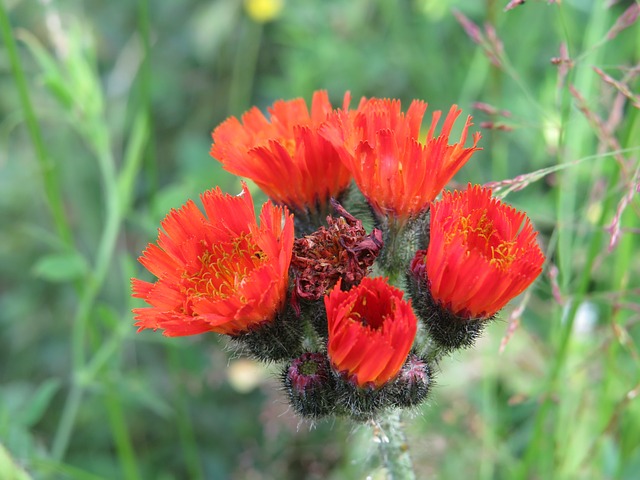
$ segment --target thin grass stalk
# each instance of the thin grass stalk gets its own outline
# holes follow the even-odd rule
[[[588,287],[595,258],[601,248],[601,234],[597,230],[591,237],[588,243],[585,264],[579,276],[564,322],[560,327],[559,341],[543,391],[542,403],[535,416],[533,434],[524,455],[519,478],[530,478],[535,463],[539,468],[538,474],[544,476],[553,470],[554,454],[552,446],[556,441],[547,442],[547,446],[542,445],[548,418],[554,408],[553,395],[557,389],[567,358],[573,325],[578,308],[584,299]],[[557,204],[558,226],[558,251],[562,290],[567,291],[570,285],[575,238],[571,229],[576,217],[577,194],[579,190],[578,180],[579,172],[574,169],[569,169],[562,172],[558,181],[562,186],[558,191]],[[591,135],[587,123],[582,119],[569,119],[571,108],[568,102],[563,117],[563,133],[560,137],[559,154],[559,163],[568,162],[581,157]],[[584,39],[587,46],[593,44],[606,33],[608,15],[594,8]],[[581,65],[576,67],[573,82],[586,98],[593,98],[595,94],[595,83],[591,69]],[[605,213],[609,210],[608,202],[603,206],[598,224],[603,227]],[[590,59],[591,64],[598,61],[603,53],[599,51],[597,56]],[[565,7],[558,5],[560,9]]]
[[[116,178],[115,165],[105,133],[96,142],[95,148],[103,178],[106,207],[106,218],[98,249],[93,276],[88,279],[73,320],[71,345],[73,368],[72,383],[52,445],[52,457],[59,460],[63,458],[68,445],[86,385],[90,382],[97,371],[93,362],[86,359],[85,344],[88,321],[96,299],[102,288],[112,264],[117,240],[124,216],[128,210],[132,197],[132,191],[135,185],[133,180],[140,168],[142,152],[148,139],[148,126],[144,118],[139,115],[134,123],[129,147],[125,153],[123,166],[120,177]],[[94,358],[103,358],[102,350],[98,350]],[[115,348],[113,354],[119,350]]]
[[[238,42],[232,72],[229,94],[229,103],[228,105],[229,113],[233,115],[238,115],[247,110],[251,102],[254,81],[262,38],[263,28],[263,24],[244,18],[241,22]]]
[[[562,372],[566,363],[575,316],[586,295],[592,275],[595,258],[602,249],[602,230],[604,226],[605,215],[610,211],[611,197],[606,198],[610,201],[605,201],[598,224],[600,229],[595,231],[591,237],[588,247],[586,258],[586,263],[579,277],[578,285],[574,292],[563,324],[558,348],[552,360],[552,365],[545,383],[543,401],[535,417],[533,435],[525,454],[519,478],[529,478],[535,461],[539,464],[547,463],[554,459],[550,452],[541,453],[542,441],[545,434],[545,429],[547,418],[554,407],[553,401],[554,397],[553,393],[557,390]],[[545,468],[552,468],[549,464]],[[550,449],[552,443],[547,445]]]
[[[115,443],[117,453],[124,479],[129,480],[138,480],[142,478],[139,471],[137,463],[136,456],[128,431],[128,427],[123,408],[122,403],[114,388],[107,388],[105,395],[104,401],[108,415],[110,425]]]
[[[72,232],[65,214],[63,196],[59,184],[57,167],[48,154],[46,150],[40,126],[32,105],[29,89],[17,49],[14,32],[8,16],[4,0],[0,0],[0,28],[11,67],[13,77],[15,82],[28,131],[42,175],[47,206],[50,210],[57,233],[64,244],[72,250],[75,250]]]
[[[149,140],[144,152],[144,169],[151,188],[148,196],[152,201],[159,189],[159,178],[156,157],[156,148],[153,111],[151,93],[152,89],[151,70],[151,24],[149,10],[149,0],[138,0],[138,28],[142,42],[143,52],[139,75],[139,91],[141,103],[140,111],[144,112],[149,130]]]
[[[495,376],[484,374],[482,382],[482,404],[481,402],[483,425],[482,424],[481,445],[482,452],[479,470],[479,479],[490,480],[495,478],[495,452],[497,448],[496,441],[497,436],[494,429],[498,427],[496,394],[495,393],[497,387]],[[487,362],[487,357],[485,356],[482,361]]]
[[[185,459],[185,467],[188,473],[189,478],[195,480],[201,480],[205,478],[203,473],[199,455],[199,451],[189,410],[189,405],[187,399],[187,393],[184,388],[182,379],[183,375],[180,373],[183,369],[181,358],[181,347],[177,346],[173,346],[168,349],[170,366],[173,371],[174,392],[177,405],[177,410],[176,414],[179,439]]]

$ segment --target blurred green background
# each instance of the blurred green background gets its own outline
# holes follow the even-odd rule
[[[313,90],[326,88],[337,106],[347,89],[354,95],[427,100],[432,111],[458,103],[483,133],[482,148],[456,177],[457,183],[503,181],[495,192],[531,216],[549,260],[544,273],[525,297],[513,300],[475,348],[441,362],[429,404],[405,418],[418,478],[554,478],[635,479],[640,471],[640,292],[638,171],[640,148],[639,84],[640,28],[619,23],[640,9],[635,1],[565,0],[561,2],[532,1],[505,12],[506,0],[314,0],[108,1],[0,0],[3,42],[0,48],[0,440],[0,478],[58,479],[346,479],[383,478],[372,428],[334,420],[311,426],[289,412],[274,371],[234,356],[217,335],[170,339],[149,331],[137,334],[132,323],[129,277],[145,275],[136,260],[168,210],[218,184],[226,191],[239,192],[240,179],[230,176],[208,155],[211,130],[228,116],[297,96],[310,100]],[[489,103],[498,111],[474,108],[474,102]],[[620,83],[606,82],[594,66]]]

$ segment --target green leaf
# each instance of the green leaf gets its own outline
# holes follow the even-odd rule
[[[30,427],[36,424],[42,417],[46,411],[53,397],[60,387],[60,380],[51,378],[43,382],[33,394],[20,411],[18,422],[22,425]]]
[[[38,260],[32,270],[34,275],[50,282],[65,282],[85,276],[89,270],[87,263],[82,256],[75,252],[71,253],[49,254],[42,257]]]
[[[27,480],[31,479],[28,473],[20,467],[10,455],[8,451],[0,443],[0,478],[8,480]]]

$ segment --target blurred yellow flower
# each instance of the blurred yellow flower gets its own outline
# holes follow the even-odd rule
[[[250,392],[262,383],[266,377],[266,370],[262,365],[253,360],[244,358],[231,362],[227,371],[227,377],[230,384],[237,392],[244,393]]]
[[[284,0],[245,0],[244,3],[245,9],[248,15],[255,21],[259,23],[265,23],[273,20],[278,17],[284,6]]]

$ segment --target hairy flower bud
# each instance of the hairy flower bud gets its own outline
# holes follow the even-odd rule
[[[285,388],[289,396],[290,402],[295,411],[303,417],[318,418],[329,414],[335,406],[335,385],[326,354],[306,352],[294,360],[283,370],[282,377]]]
[[[276,314],[271,321],[230,337],[231,343],[238,348],[238,352],[246,354],[258,360],[266,362],[287,360],[300,354],[303,350],[303,329],[299,316],[290,301],[287,301],[285,307]]]
[[[410,407],[418,405],[427,398],[432,382],[432,371],[427,360],[415,354],[410,354],[390,388],[392,397],[396,407]]]

